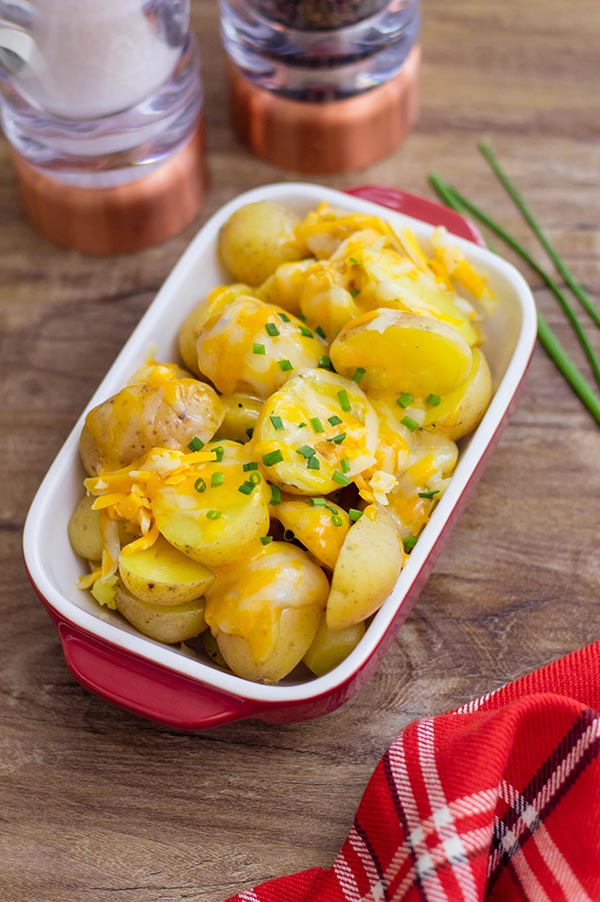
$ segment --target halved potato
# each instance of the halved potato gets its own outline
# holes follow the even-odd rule
[[[127,386],[115,395],[92,409],[87,415],[80,440],[80,455],[86,471],[93,475],[103,470],[114,470],[131,463],[153,447],[185,449],[195,436],[204,442],[211,440],[222,421],[225,411],[222,403],[213,388],[195,379],[177,379],[165,369],[165,379]]]
[[[253,464],[244,446],[224,440],[206,445],[203,451],[215,451],[221,447],[221,459],[197,464],[190,468],[174,484],[164,480],[155,490],[152,500],[152,510],[158,530],[170,544],[185,554],[211,568],[224,566],[242,559],[255,550],[260,538],[268,533],[270,489],[257,469],[243,469]]]
[[[241,283],[235,283],[230,285],[221,285],[212,290],[203,301],[193,308],[184,321],[180,329],[178,339],[179,349],[182,359],[189,370],[197,375],[201,375],[198,363],[197,342],[200,331],[205,322],[212,316],[242,295],[252,296],[253,292],[249,286]]]
[[[366,628],[364,621],[339,630],[331,630],[327,625],[326,619],[323,617],[316,635],[310,647],[304,656],[303,662],[316,676],[320,676],[328,672],[342,662],[358,644],[364,635]]]
[[[331,570],[335,567],[342,544],[351,525],[347,512],[323,497],[286,499],[272,508],[272,516],[279,521],[286,530],[291,530],[295,536],[319,562]]]
[[[119,573],[126,588],[140,600],[161,605],[181,605],[198,598],[203,594],[214,578],[213,572],[199,562],[192,559],[171,545],[161,535],[150,548],[128,554],[126,545],[121,551],[119,558]]]
[[[440,431],[455,442],[471,432],[477,427],[490,403],[492,392],[492,378],[488,363],[479,349],[474,349],[472,369],[465,383],[442,398],[438,406],[427,407],[423,428],[430,431]]]
[[[204,599],[198,599],[177,606],[153,604],[140,600],[129,593],[123,586],[119,585],[116,591],[116,606],[118,611],[139,631],[150,638],[168,644],[176,644],[199,635],[207,626],[204,616],[205,606]]]
[[[238,442],[247,442],[254,428],[264,401],[246,393],[235,393],[230,395],[222,395],[221,400],[225,408],[225,416],[216,434],[215,439],[226,439]]]
[[[300,220],[294,212],[282,205],[268,201],[261,201],[243,206],[234,212],[220,230],[218,241],[218,250],[221,260],[235,280],[257,287],[273,274],[279,265],[286,262],[299,260],[307,255],[306,249],[296,237],[295,229]]]
[[[323,571],[299,547],[280,542],[272,542],[252,557],[219,573],[207,594],[206,618],[223,656],[234,673],[247,679],[265,682],[277,682],[293,670],[307,651],[316,633],[325,607],[329,586]]]
[[[352,525],[343,544],[334,570],[331,588],[327,603],[326,616],[327,627],[332,630],[340,630],[363,621],[377,610],[394,587],[403,565],[405,557],[394,517],[386,508],[378,505],[370,505],[365,510],[362,517]]]
[[[363,390],[381,393],[406,392],[420,398],[433,394],[442,396],[455,389],[468,378],[472,364],[472,353],[468,344],[454,328],[431,317],[411,314],[392,309],[381,308],[358,316],[344,327],[331,345],[330,356],[336,370],[350,378],[362,370],[360,383]]]

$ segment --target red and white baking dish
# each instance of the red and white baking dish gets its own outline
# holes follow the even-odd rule
[[[93,396],[88,409],[118,391],[146,358],[150,348],[156,348],[157,360],[177,360],[176,339],[178,328],[190,309],[214,286],[228,280],[217,259],[216,247],[219,228],[238,206],[264,199],[280,202],[304,213],[323,200],[342,208],[384,216],[397,226],[409,225],[426,246],[432,225],[445,225],[480,270],[486,274],[499,302],[496,314],[484,322],[484,348],[494,378],[494,395],[489,408],[475,433],[462,443],[460,459],[449,487],[435,509],[393,591],[371,623],[362,641],[344,662],[325,676],[310,679],[289,677],[277,686],[256,684],[224,672],[205,661],[141,636],[117,614],[99,607],[88,593],[76,588],[83,562],[72,552],[67,536],[67,523],[82,492],[83,471],[78,458],[78,442],[85,410],[53,463],[30,508],[24,531],[24,554],[31,581],[57,627],[68,668],[84,686],[131,711],[173,727],[194,731],[245,718],[291,723],[328,714],[346,701],[364,685],[382,658],[423,587],[451,529],[481,475],[513,408],[536,339],[536,311],[531,293],[521,275],[509,264],[485,249],[477,230],[460,216],[435,203],[394,190],[370,186],[343,193],[312,184],[284,183],[257,188],[232,200],[207,222],[182,256]]]

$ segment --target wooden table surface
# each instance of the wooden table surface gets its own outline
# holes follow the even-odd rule
[[[600,444],[598,427],[538,347],[521,398],[505,436],[414,610],[376,674],[353,701],[325,719],[285,727],[246,721],[197,735],[184,735],[137,718],[82,689],[67,672],[55,631],[30,586],[21,559],[21,529],[36,488],[86,402],[191,237],[209,214],[237,193],[257,185],[295,177],[251,158],[230,133],[215,2],[194,0],[193,21],[203,55],[211,187],[202,213],[185,233],[161,247],[108,261],[57,248],[31,230],[21,211],[5,144],[0,145],[1,490],[0,769],[0,899],[12,902],[169,902],[176,900],[215,902],[267,878],[332,861],[346,834],[366,782],[386,745],[411,719],[446,710],[595,639],[600,635],[600,558],[599,554]],[[544,257],[475,148],[478,138],[487,136],[572,268],[598,304],[600,280],[600,146],[598,97],[600,10],[595,0],[490,3],[486,0],[424,0],[422,109],[416,130],[400,150],[368,171],[322,180],[339,188],[370,181],[432,196],[425,175],[435,169],[492,212],[544,262]],[[582,359],[561,311],[537,277],[524,270],[541,309],[575,357]]]

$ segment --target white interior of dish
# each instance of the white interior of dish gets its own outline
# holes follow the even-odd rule
[[[86,410],[118,391],[152,351],[159,361],[177,360],[176,339],[178,329],[186,314],[216,285],[230,280],[217,260],[216,244],[219,228],[238,206],[265,198],[288,205],[303,214],[323,200],[342,208],[380,215],[398,226],[409,225],[427,247],[431,226],[366,201],[312,184],[284,183],[254,189],[230,202],[207,222],[182,256],[105,377],[53,463],[34,500],[27,519],[24,536],[25,559],[35,585],[56,611],[88,632],[199,681],[242,698],[278,702],[308,699],[331,691],[359,669],[378,645],[435,545],[442,528],[462,495],[509,405],[525,371],[536,336],[535,304],[525,281],[511,265],[486,250],[456,238],[480,271],[486,274],[499,302],[496,314],[485,322],[483,347],[494,377],[494,398],[478,430],[462,444],[459,462],[448,490],[435,509],[393,591],[375,617],[361,643],[344,662],[324,677],[298,680],[295,674],[276,686],[265,686],[240,679],[176,648],[164,646],[138,634],[119,615],[99,607],[88,593],[78,589],[75,583],[85,567],[69,546],[66,527],[82,491],[81,481],[84,475],[78,456],[78,441]]]

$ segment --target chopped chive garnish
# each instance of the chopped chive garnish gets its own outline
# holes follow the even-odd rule
[[[417,542],[417,537],[413,535],[409,535],[403,542],[404,550],[407,552],[411,551],[415,546]]]
[[[343,486],[347,486],[350,481],[348,477],[340,471],[336,470],[332,475],[332,479],[340,485]]]
[[[315,329],[315,331],[321,338],[326,339],[326,334],[322,327],[319,324]]]
[[[294,532],[290,529],[286,528],[284,531],[283,536],[284,540],[288,542],[292,542],[295,538],[295,536]]]
[[[211,487],[216,487],[221,486],[224,482],[224,472],[216,472],[212,474],[211,481]]]
[[[219,510],[215,509],[212,509],[208,511],[206,515],[208,519],[212,520],[216,520],[220,518],[222,514],[223,513]]]
[[[246,463],[243,466],[243,471],[247,472],[251,471],[256,470],[258,469],[258,465],[259,464],[254,461]]]
[[[337,393],[340,404],[343,411],[347,412],[351,412],[351,406],[346,390],[342,389]]]
[[[343,520],[341,516],[337,513],[336,514],[332,516],[331,520],[333,525],[337,527],[341,527],[343,524]]]
[[[441,401],[441,397],[437,394],[431,393],[426,397],[426,403],[431,406],[436,407],[440,405]]]
[[[260,473],[256,471],[253,471],[248,478],[248,480],[251,484],[255,486],[259,484],[262,480]]]
[[[412,432],[419,428],[419,424],[415,420],[408,416],[404,416],[401,421],[402,424]]]
[[[363,515],[363,511],[356,509],[350,508],[348,512],[351,522],[355,522],[359,520]]]
[[[303,322],[306,322],[306,317],[305,315],[301,313],[297,313],[295,317]]]
[[[217,462],[221,462],[223,458],[225,451],[224,453],[224,448],[222,446],[218,446],[212,449],[210,449],[214,452],[215,456],[215,461]]]
[[[350,470],[350,464],[347,458],[343,458],[340,462],[343,474],[344,473],[348,473]]]
[[[290,371],[294,368],[293,367],[292,363],[287,359],[282,359],[278,361],[279,368],[283,371]]]
[[[202,477],[198,477],[194,483],[194,488],[198,493],[202,493],[206,491],[207,485],[205,481]]]
[[[413,395],[409,393],[403,393],[397,398],[396,403],[400,406],[404,408],[408,407],[414,399]]]
[[[316,507],[324,507],[326,506],[326,502],[324,498],[320,497],[312,497],[311,496],[310,501],[311,506]]]
[[[253,482],[247,481],[243,482],[238,488],[239,492],[246,495],[250,495],[253,492],[254,488]]]
[[[204,447],[204,443],[196,436],[189,442],[188,447],[190,451],[195,452],[200,450]]]
[[[253,343],[253,353],[257,355],[265,355],[266,353],[265,345],[260,343]]]
[[[261,535],[260,540],[263,546],[269,545],[273,540],[273,536],[262,536]]]
[[[283,453],[278,449],[274,451],[263,455],[262,459],[264,466],[271,466],[283,461]]]
[[[283,430],[284,426],[281,417],[277,416],[270,416],[270,419],[274,428],[277,430]]]
[[[349,292],[353,298],[355,298],[360,294],[360,290],[354,287],[350,289],[349,288]]]
[[[307,428],[307,424],[304,422],[302,422],[298,424],[298,428]]]
[[[332,442],[339,445],[340,444],[344,441],[348,433],[344,432],[333,437],[328,439],[328,441]]]
[[[319,358],[318,367],[328,369],[333,369],[332,362],[328,355],[324,355]]]
[[[274,337],[281,335],[278,328],[274,323],[267,323],[265,326],[265,330],[269,336]]]
[[[316,456],[311,456],[307,461],[307,468],[314,470],[320,470],[320,462]]]
[[[357,367],[354,372],[351,380],[357,384],[361,382],[366,372],[366,369],[362,367]]]
[[[304,445],[297,449],[296,448],[296,452],[307,459],[314,456],[316,454],[316,450],[311,446],[308,445]]]
[[[271,495],[270,504],[276,505],[281,503],[281,492],[279,487],[275,485],[271,485]]]
[[[307,327],[302,324],[299,326],[299,330],[303,336],[310,338],[314,338],[314,335],[312,331]]]
[[[315,433],[324,433],[324,427],[319,418],[315,417],[314,418],[310,418],[310,422],[313,429]]]
[[[245,432],[245,433],[250,440],[253,436],[254,429],[250,427]]]
[[[290,322],[290,318],[286,313],[278,311],[277,314],[281,320],[282,321],[288,323]]]
[[[439,490],[430,490],[432,491],[419,492],[418,495],[421,498],[432,499],[435,495],[439,494]]]
[[[333,426],[341,424],[343,422],[341,418],[336,415],[334,415],[328,418],[328,422]]]
[[[358,260],[354,257],[350,257],[349,260],[350,263],[354,265],[360,265]]]

